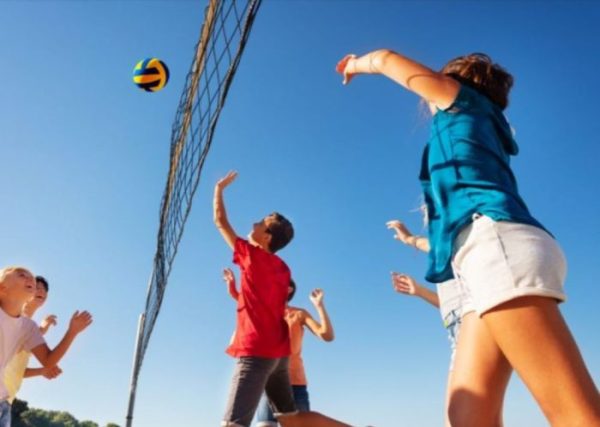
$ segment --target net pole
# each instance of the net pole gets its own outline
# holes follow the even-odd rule
[[[143,313],[139,315],[137,333],[136,343],[133,360],[132,374],[131,378],[130,387],[130,392],[129,396],[128,409],[126,419],[126,427],[131,427],[133,420],[133,413],[135,401],[137,386],[137,380],[138,376],[136,372],[139,366],[138,361],[140,354],[144,325],[145,320],[145,316]]]

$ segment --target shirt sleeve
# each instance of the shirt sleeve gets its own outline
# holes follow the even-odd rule
[[[249,265],[252,249],[252,248],[248,241],[244,239],[238,237],[235,242],[234,246],[233,259],[233,263],[238,264],[241,268],[245,268]]]
[[[480,93],[476,90],[462,83],[456,98],[450,106],[442,111],[450,113],[458,111],[463,111],[480,108],[482,109],[486,109],[486,105],[492,101],[488,101],[486,96]]]
[[[34,348],[40,345],[45,343],[45,340],[39,328],[35,322],[32,321],[27,323],[27,331],[22,350],[30,352]]]

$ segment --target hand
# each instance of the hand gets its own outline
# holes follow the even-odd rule
[[[40,325],[40,330],[42,334],[44,334],[48,331],[51,326],[56,326],[57,324],[57,316],[55,315],[50,315],[43,319]]]
[[[233,298],[237,299],[238,293],[236,287],[236,283],[235,276],[232,270],[226,267],[223,271],[223,280],[224,280],[228,287],[228,292]]]
[[[395,292],[413,296],[417,294],[419,286],[413,278],[407,275],[394,272],[392,272],[392,281]]]
[[[42,370],[42,376],[43,376],[47,379],[51,380],[56,378],[57,377],[62,374],[62,370],[57,366],[54,366],[50,367],[43,367]]]
[[[82,312],[76,311],[73,315],[70,321],[69,327],[69,331],[73,333],[78,334],[87,328],[93,321],[92,316],[89,312],[85,311]]]
[[[316,308],[319,308],[323,306],[323,302],[324,294],[322,290],[320,289],[316,289],[311,292],[310,296],[310,300]]]
[[[215,188],[216,189],[222,190],[228,186],[235,180],[238,175],[239,174],[235,171],[230,171],[226,176],[217,181]]]
[[[406,227],[401,221],[395,220],[391,220],[386,223],[387,228],[392,230],[395,232],[394,239],[401,241],[403,243],[408,244],[411,237],[415,237],[413,235]]]
[[[235,286],[235,276],[233,272],[230,268],[225,268],[223,271],[223,279],[229,287],[234,286]]]
[[[356,67],[356,60],[357,56],[353,54],[348,54],[339,61],[336,66],[336,72],[343,75],[343,84],[345,85],[349,83],[353,77],[357,74]]]

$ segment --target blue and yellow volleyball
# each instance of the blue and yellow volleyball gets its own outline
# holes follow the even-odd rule
[[[169,70],[165,63],[157,58],[146,58],[146,59],[139,61],[134,68],[133,79],[134,83],[140,88],[148,92],[155,92],[160,90],[165,87],[169,79]]]

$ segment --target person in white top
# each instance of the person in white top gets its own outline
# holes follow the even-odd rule
[[[68,349],[77,335],[91,324],[92,318],[88,312],[76,312],[71,320],[69,328],[63,339],[54,349],[50,349],[46,343],[36,323],[32,320],[22,315],[23,305],[34,297],[36,288],[34,276],[29,270],[23,267],[10,266],[0,270],[0,374],[3,379],[5,367],[16,354],[21,351],[31,351],[41,364],[46,368],[56,366]],[[3,381],[0,384],[0,427],[11,427],[11,407],[8,400],[9,393]]]
[[[16,354],[8,364],[5,369],[4,378],[4,384],[7,389],[9,396],[7,400],[12,404],[21,386],[23,379],[38,376],[43,376],[48,379],[53,379],[60,375],[63,371],[57,366],[34,368],[28,368],[28,364],[32,353],[24,350]],[[23,306],[22,315],[23,316],[31,319],[37,310],[43,306],[47,299],[49,287],[47,280],[41,276],[35,276],[36,288],[34,297]],[[57,321],[55,315],[49,315],[44,318],[39,327],[40,331],[44,335],[52,325],[56,325]]]

